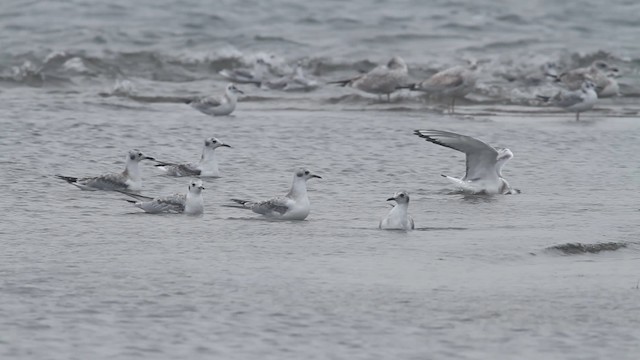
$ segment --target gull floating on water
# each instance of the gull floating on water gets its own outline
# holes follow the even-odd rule
[[[594,83],[589,80],[585,80],[582,84],[581,89],[576,91],[570,91],[562,90],[552,97],[538,95],[537,97],[545,102],[557,107],[562,108],[567,111],[576,113],[576,121],[579,121],[579,117],[580,113],[592,109],[598,98],[598,96],[596,92]]]
[[[204,188],[202,180],[195,179],[190,182],[187,194],[175,194],[167,196],[154,198],[126,192],[119,191],[138,200],[126,200],[148,213],[156,214],[159,213],[183,213],[189,215],[199,215],[203,213],[204,207],[202,192]]]
[[[275,197],[268,200],[258,202],[235,199],[230,199],[241,205],[242,208],[250,209],[254,212],[273,219],[290,220],[303,220],[310,214],[310,204],[307,192],[306,181],[312,178],[322,178],[319,176],[311,173],[308,169],[300,168],[294,173],[293,182],[290,190],[285,196]]]
[[[258,58],[254,64],[253,69],[247,70],[249,69],[223,70],[218,73],[227,79],[235,83],[254,84],[260,86],[262,82],[266,80],[270,72],[268,65],[262,58]]]
[[[396,192],[393,197],[388,198],[387,201],[395,201],[396,205],[392,208],[386,217],[380,221],[379,226],[380,229],[391,230],[411,230],[415,229],[414,219],[408,214],[409,194],[404,191]]]
[[[432,95],[447,97],[451,97],[451,101],[448,111],[453,114],[454,110],[456,97],[463,97],[472,91],[475,86],[477,79],[477,62],[473,61],[467,66],[456,66],[439,72],[433,75],[429,78],[421,82],[410,85],[409,89],[413,91],[420,91]]]
[[[605,62],[600,60],[596,60],[588,67],[578,68],[556,75],[551,71],[546,74],[554,79],[554,81],[563,85],[570,90],[580,90],[584,82],[588,80],[592,81],[595,86],[595,90],[599,98],[610,97],[618,95],[619,91],[619,86],[616,79],[619,74],[619,68],[612,67]]]
[[[219,177],[219,170],[217,161],[214,150],[220,147],[231,147],[231,146],[222,142],[214,137],[205,139],[202,154],[200,160],[197,164],[187,163],[178,164],[158,161],[155,166],[166,172],[166,175],[179,177],[186,176],[215,177]]]
[[[126,191],[139,191],[142,186],[141,174],[139,167],[139,162],[143,160],[155,160],[154,158],[146,156],[138,150],[134,149],[129,151],[127,155],[125,170],[121,173],[114,173],[106,174],[94,177],[87,177],[81,178],[58,175],[56,177],[66,181],[71,184],[76,186],[83,190],[98,190],[115,191],[119,190]]]
[[[235,110],[237,101],[237,94],[245,94],[233,84],[227,84],[224,95],[220,96],[212,96],[203,98],[198,100],[190,101],[187,103],[194,108],[205,114],[213,116],[223,116],[231,114]]]
[[[297,91],[295,90],[304,91],[313,90],[319,86],[319,82],[315,79],[307,77],[304,73],[302,65],[299,61],[292,74],[275,79],[263,82],[263,86],[270,89],[276,89],[286,91]]]
[[[512,189],[509,184],[502,176],[501,171],[503,166],[513,157],[513,153],[507,148],[495,148],[475,138],[450,132],[437,130],[415,130],[414,134],[430,142],[446,147],[463,152],[466,156],[466,174],[462,179],[454,178],[449,176],[441,175],[457,186],[464,192],[474,194],[518,194],[520,190]]]
[[[386,65],[380,65],[367,73],[345,80],[329,82],[331,84],[338,84],[342,86],[347,86],[358,89],[365,92],[379,95],[387,95],[387,100],[390,100],[390,94],[406,85],[408,78],[408,69],[406,64],[403,59],[398,56],[394,56]]]

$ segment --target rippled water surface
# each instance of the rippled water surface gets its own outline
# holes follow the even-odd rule
[[[0,6],[0,43],[5,44],[0,59],[0,211],[0,357],[10,359],[210,359],[504,359],[635,359],[640,351],[640,204],[638,85],[637,4],[582,1],[570,6],[548,1],[511,8],[489,2],[350,2],[224,1],[196,1],[8,2]],[[478,88],[457,106],[457,115],[443,114],[444,105],[400,92],[390,104],[357,91],[324,85],[312,92],[273,92],[248,85],[234,115],[212,119],[175,100],[220,91],[227,82],[216,73],[222,69],[248,66],[258,57],[268,57],[283,72],[301,60],[308,72],[322,81],[336,80],[386,61],[393,53],[405,57],[413,77],[422,78],[471,56],[484,61]],[[94,175],[123,169],[126,150],[136,147],[161,160],[198,160],[204,138],[214,135],[233,147],[217,149],[222,178],[205,180],[205,214],[201,217],[142,214],[116,193],[84,192],[54,178],[53,174]],[[603,59],[621,68],[621,97],[602,100],[577,123],[572,115],[530,103],[529,98],[550,85],[521,80],[547,61],[568,67],[587,65],[594,59]],[[512,150],[515,156],[502,173],[523,194],[493,197],[456,195],[441,174],[463,175],[464,155],[411,135],[419,127],[457,131]],[[304,222],[267,221],[250,212],[223,206],[232,198],[259,199],[285,193],[297,166],[306,166],[324,178],[308,181],[312,212]],[[386,199],[400,189],[411,193],[410,211],[418,229],[412,232],[379,231],[377,222],[390,210]],[[144,194],[159,195],[185,191],[188,179],[163,177],[150,163],[142,163]]]

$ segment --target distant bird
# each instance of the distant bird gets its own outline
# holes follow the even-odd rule
[[[260,86],[270,75],[269,65],[262,58],[258,58],[254,64],[253,69],[220,70],[219,74],[226,78],[226,79],[235,83],[253,84]]]
[[[231,147],[230,145],[226,144],[214,137],[205,139],[202,154],[200,160],[197,164],[189,163],[180,163],[180,164],[157,161],[156,167],[166,172],[166,175],[179,177],[188,176],[213,177],[219,177],[220,175],[217,161],[214,150],[220,147]]]
[[[403,59],[398,56],[394,56],[386,65],[382,65],[375,68],[367,73],[360,75],[350,79],[331,82],[328,84],[338,84],[342,86],[347,86],[358,89],[365,92],[379,95],[386,95],[389,102],[390,100],[390,94],[403,86],[405,86],[408,80],[408,69],[406,64]]]
[[[463,98],[474,89],[477,79],[477,63],[473,60],[469,66],[456,66],[439,72],[433,75],[429,78],[421,82],[407,86],[411,91],[420,91],[432,95],[452,98],[448,109],[449,113],[455,113],[455,101],[457,97]]]
[[[212,116],[223,116],[231,114],[235,110],[237,102],[237,94],[244,94],[244,92],[240,90],[233,84],[228,84],[225,91],[224,95],[220,96],[213,96],[207,97],[197,100],[191,100],[186,103],[203,113]]]
[[[204,209],[204,203],[202,193],[204,187],[201,180],[195,179],[190,182],[187,194],[175,194],[167,196],[154,198],[121,191],[120,192],[138,200],[126,200],[148,213],[156,214],[159,213],[183,213],[189,215],[199,215],[203,213]]]
[[[559,107],[569,112],[576,112],[576,121],[579,121],[579,113],[592,109],[598,98],[598,96],[596,92],[594,83],[589,80],[585,80],[582,84],[581,89],[576,91],[570,91],[562,90],[552,97],[537,95],[537,98],[553,106]]]
[[[235,199],[230,199],[241,206],[238,207],[249,209],[256,213],[263,215],[269,218],[284,220],[303,220],[310,214],[310,204],[307,192],[306,181],[312,178],[321,178],[320,176],[312,174],[308,169],[300,168],[294,174],[292,186],[290,190],[285,196],[275,197],[268,200],[258,202]]]
[[[387,216],[380,221],[379,226],[380,229],[399,230],[411,230],[415,229],[414,219],[408,214],[409,194],[404,191],[396,192],[393,197],[388,198],[387,201],[395,201],[396,205],[391,209]]]
[[[283,76],[279,78],[263,82],[261,86],[271,89],[276,89],[286,91],[307,91],[315,89],[319,86],[319,82],[315,79],[307,77],[304,73],[302,65],[299,61],[291,74]]]
[[[454,178],[449,176],[441,175],[457,186],[465,193],[478,194],[516,194],[521,191],[511,188],[509,184],[502,176],[501,169],[513,157],[513,153],[507,148],[495,148],[475,138],[450,132],[437,130],[415,130],[414,134],[430,142],[465,153],[466,157],[466,174],[462,179]]]
[[[56,175],[57,178],[64,180],[73,185],[83,190],[96,190],[115,191],[119,190],[126,191],[141,191],[142,183],[140,170],[138,165],[141,160],[155,160],[154,158],[146,156],[137,149],[128,151],[125,170],[121,173],[114,173],[106,174],[94,177],[87,177],[79,178],[60,175]]]
[[[619,86],[616,79],[619,74],[619,69],[611,66],[605,62],[600,60],[596,60],[588,67],[578,68],[556,75],[551,71],[546,74],[553,78],[555,82],[563,85],[569,90],[580,90],[584,82],[588,80],[593,82],[595,86],[595,90],[599,98],[610,97],[618,95],[619,91]]]

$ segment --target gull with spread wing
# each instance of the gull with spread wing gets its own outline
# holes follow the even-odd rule
[[[507,148],[495,148],[475,138],[450,132],[437,130],[415,130],[414,134],[430,142],[465,153],[466,157],[466,173],[464,177],[460,179],[449,176],[441,175],[457,186],[465,193],[478,194],[514,194],[519,193],[519,190],[511,188],[509,184],[502,176],[501,169],[513,157],[513,153]]]

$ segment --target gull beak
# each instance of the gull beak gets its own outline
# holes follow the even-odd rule
[[[392,201],[397,200],[393,197],[389,198],[385,201]]]
[[[224,144],[224,143],[219,146],[224,147],[232,148],[231,147],[231,146],[227,144]]]
[[[147,156],[146,157],[145,155],[144,160],[150,160],[155,161],[155,158]]]
[[[206,188],[204,186],[200,186],[198,187],[200,190],[204,190]]]
[[[314,174],[313,175],[312,173],[311,178],[317,178],[322,179],[322,177]]]

